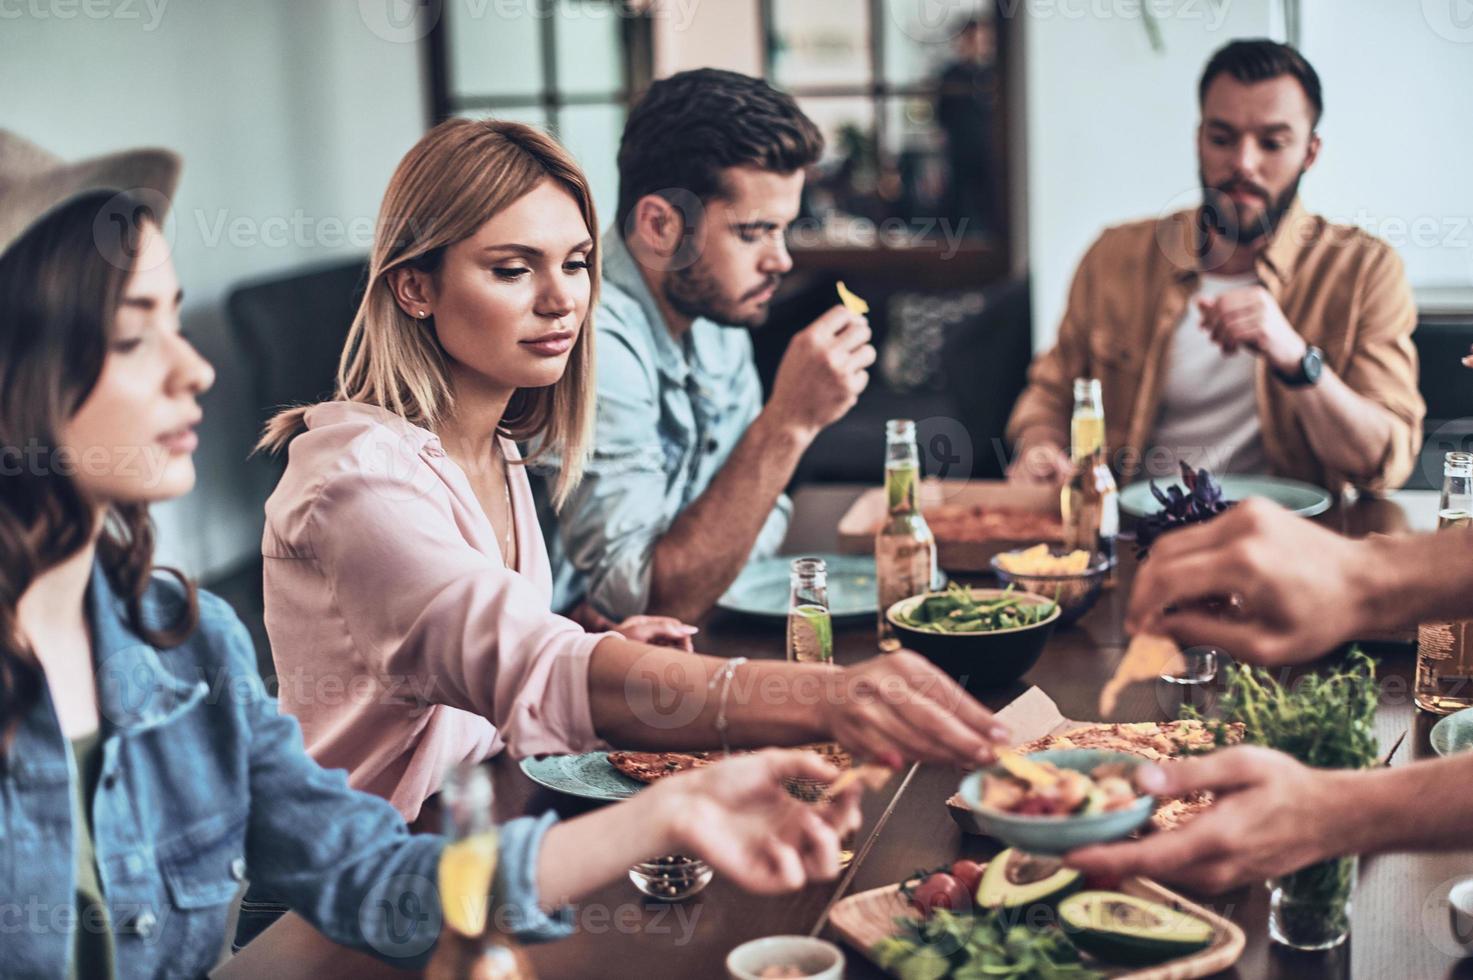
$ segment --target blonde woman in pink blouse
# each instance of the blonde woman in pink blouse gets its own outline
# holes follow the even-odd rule
[[[551,575],[517,443],[537,437],[563,460],[555,493],[559,502],[578,481],[590,426],[594,380],[594,333],[588,320],[599,289],[598,226],[588,185],[571,157],[550,137],[514,122],[451,120],[429,132],[402,160],[383,201],[366,291],[343,353],[335,401],[283,411],[269,425],[261,446],[290,452],[285,476],[268,502],[263,542],[266,619],[284,707],[299,717],[310,751],[322,765],[347,769],[353,786],[382,795],[413,821],[452,763],[485,758],[506,745],[516,756],[587,751],[610,744],[657,749],[772,744],[837,740],[860,756],[895,764],[911,759],[974,765],[991,759],[991,744],[1007,735],[991,714],[927,661],[905,651],[844,669],[826,665],[727,661],[638,641],[652,634],[679,635],[672,621],[623,625],[615,632],[591,633],[550,611]]]

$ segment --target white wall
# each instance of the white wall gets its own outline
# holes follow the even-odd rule
[[[1108,15],[1131,3],[1017,0],[1026,13],[1028,254],[1033,278],[1035,347],[1052,345],[1072,273],[1085,248],[1105,226],[1194,205],[1199,199],[1194,141],[1197,78],[1211,51],[1237,36],[1283,36],[1280,0],[1178,0],[1170,6],[1181,15],[1162,20],[1165,53],[1152,52],[1138,18]],[[1327,110],[1321,126],[1325,151],[1300,190],[1307,207],[1333,219],[1361,224],[1399,248],[1414,287],[1473,286],[1473,186],[1467,163],[1473,159],[1473,28],[1438,14],[1457,5],[1376,0],[1301,0],[1301,47],[1322,78]]]
[[[1113,14],[1139,8],[1126,3],[1020,2],[1026,14],[1025,49],[1027,142],[1028,255],[1032,278],[1035,348],[1051,347],[1074,268],[1087,247],[1105,226],[1190,206],[1200,201],[1194,138],[1197,120],[1196,83],[1209,54],[1235,36],[1267,36],[1275,25],[1271,12],[1278,0],[1223,0],[1220,7],[1207,0],[1174,5],[1183,15],[1160,20],[1165,51],[1153,52],[1139,17]]]
[[[1304,0],[1302,49],[1321,76],[1327,109],[1321,127],[1325,147],[1315,171],[1304,179],[1305,197],[1315,210],[1337,220],[1358,224],[1393,243],[1406,262],[1409,278],[1416,287],[1473,287],[1473,22],[1459,26],[1450,16],[1462,0],[1443,0],[1439,3],[1387,3],[1383,0]]]
[[[395,31],[384,18],[370,24],[373,5],[349,0],[242,0],[207,3],[187,0],[19,0],[0,3],[0,123],[69,159],[140,145],[163,145],[179,151],[186,161],[175,205],[174,257],[186,292],[184,322],[218,370],[217,386],[205,396],[198,487],[188,498],[156,508],[161,558],[199,576],[217,573],[259,551],[261,472],[244,461],[253,439],[254,406],[224,319],[223,298],[241,280],[368,251],[367,240],[349,240],[348,228],[369,228],[392,168],[425,127],[420,51],[414,31]]]

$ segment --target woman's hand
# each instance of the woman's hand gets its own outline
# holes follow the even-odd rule
[[[783,787],[786,778],[832,782],[840,773],[811,750],[767,750],[664,779],[639,796],[655,808],[654,818],[665,831],[668,852],[695,854],[748,891],[765,894],[794,891],[815,880],[833,880],[838,874],[840,838],[860,827],[860,784],[848,786],[830,803],[814,805],[798,801]]]
[[[672,617],[662,616],[636,615],[608,628],[632,641],[693,651],[692,637],[700,630]]]
[[[975,767],[993,762],[993,745],[1008,742],[1009,730],[949,676],[916,652],[902,649],[835,672],[820,705],[830,735],[857,757],[872,760],[890,768],[898,768],[907,760]]]
[[[1212,807],[1178,830],[1148,835],[1139,841],[1087,847],[1068,854],[1064,862],[1088,874],[1112,877],[1139,875],[1178,883],[1205,893],[1217,893],[1291,872],[1337,855],[1337,842],[1344,844],[1357,801],[1355,791],[1340,782],[1355,777],[1357,773],[1313,769],[1278,751],[1245,745],[1162,766],[1147,764],[1138,769],[1136,783],[1141,790],[1162,797],[1177,797],[1196,790],[1210,790],[1218,796]]]

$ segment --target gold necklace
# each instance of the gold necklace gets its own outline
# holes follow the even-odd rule
[[[504,564],[510,569],[514,569],[512,557],[512,549],[514,541],[514,515],[509,485],[509,468],[505,455],[501,452],[499,441],[493,442],[496,454],[501,460],[501,481],[504,494],[505,508],[507,524],[504,539],[502,554]]]

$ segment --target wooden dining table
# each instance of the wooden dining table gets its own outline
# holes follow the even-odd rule
[[[840,877],[779,898],[747,895],[719,875],[703,893],[673,906],[644,899],[627,879],[611,882],[574,909],[578,929],[571,938],[529,949],[532,964],[544,980],[722,978],[728,951],[749,939],[780,934],[818,935],[843,946],[850,980],[886,976],[858,950],[843,945],[828,923],[829,909],[846,896],[899,882],[918,869],[938,867],[961,857],[985,859],[1000,849],[995,841],[962,833],[943,803],[957,789],[961,773],[943,766],[911,766],[865,797],[854,859]],[[1248,938],[1242,958],[1221,977],[1266,978],[1473,978],[1473,960],[1460,960],[1451,939],[1445,897],[1453,880],[1473,873],[1473,849],[1432,855],[1384,855],[1362,859],[1349,941],[1330,952],[1301,954],[1272,943],[1268,935],[1268,892],[1259,884],[1216,896],[1191,895],[1241,926]],[[997,711],[1035,684],[1050,696],[1068,719],[1095,720],[1098,691],[1124,653],[1123,617],[1135,565],[1132,548],[1125,544],[1113,579],[1093,609],[1078,624],[1055,631],[1036,666],[1009,688],[981,692],[982,701]],[[407,976],[360,955],[335,948],[301,920],[289,915],[211,975],[217,977]],[[1384,750],[1407,734],[1391,765],[1405,765],[1431,754],[1428,733],[1436,718],[1415,710],[1412,699],[1413,650],[1404,631],[1364,638],[1379,662],[1380,700],[1376,724]],[[1317,520],[1350,535],[1430,529],[1436,525],[1436,493],[1403,491],[1388,498],[1338,504]],[[807,554],[833,551],[838,519],[865,487],[820,485],[798,491],[786,553]],[[696,648],[718,656],[783,657],[783,623],[718,611],[702,622]],[[554,810],[569,818],[596,805],[542,788],[528,779],[514,761],[502,755],[492,763],[498,818]],[[1210,703],[1219,682],[1198,687],[1138,685],[1124,692],[1114,720],[1153,721],[1175,718],[1184,697]],[[876,655],[875,621],[867,617],[835,623],[835,657],[845,665]]]

